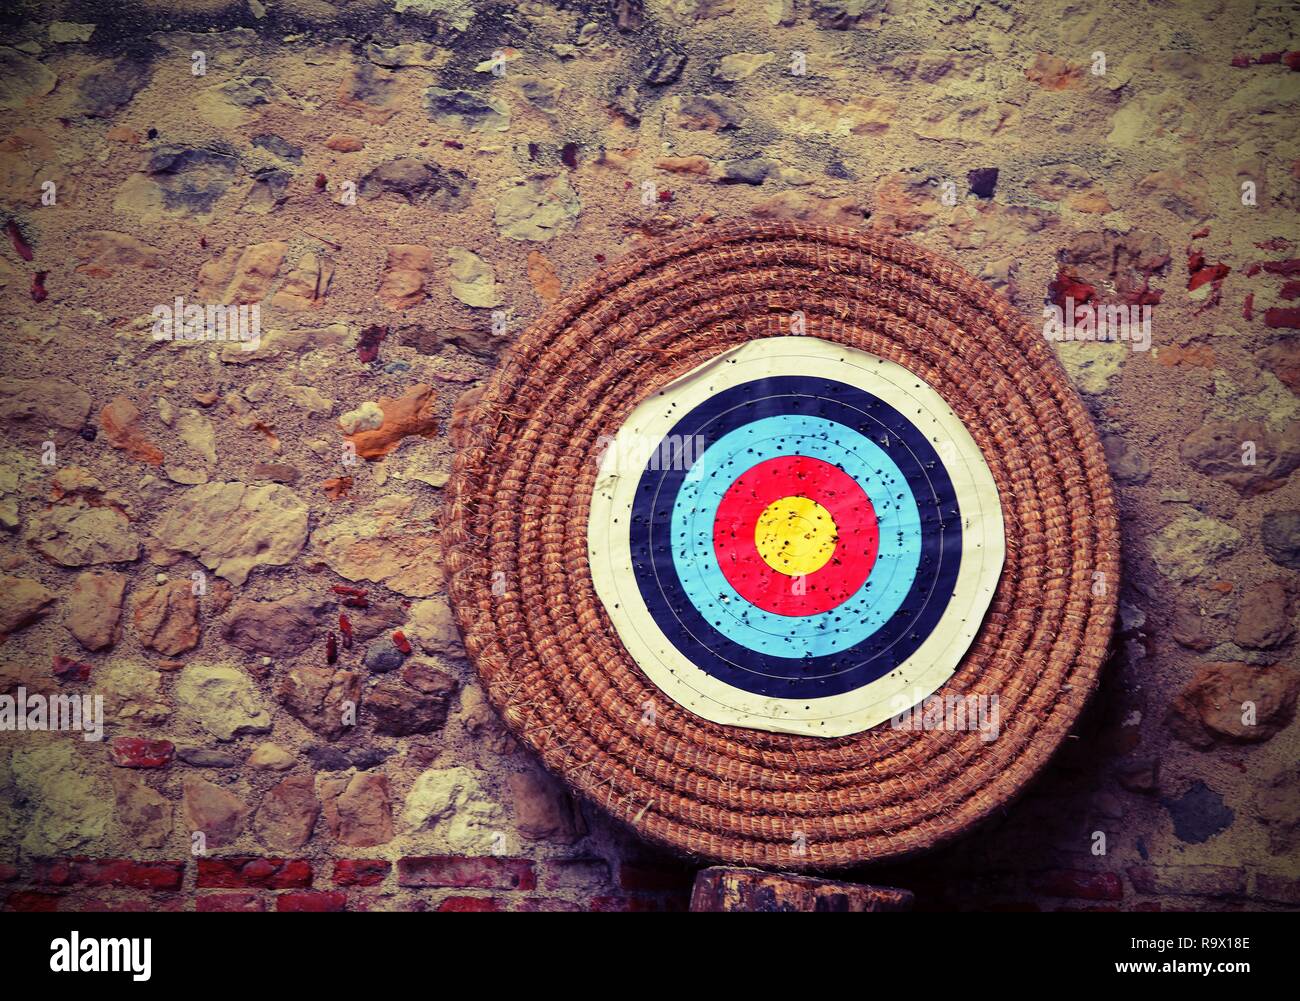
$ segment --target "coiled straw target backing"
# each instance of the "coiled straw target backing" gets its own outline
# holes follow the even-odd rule
[[[639,252],[603,270],[555,305],[518,340],[459,427],[448,509],[447,559],[454,612],[488,695],[512,731],[575,790],[651,840],[686,853],[735,863],[788,868],[828,868],[893,857],[927,848],[968,828],[1013,797],[1057,749],[1094,688],[1107,651],[1118,591],[1119,541],[1112,485],[1097,434],[1048,344],[995,292],[953,264],[901,240],[840,228],[771,223],[714,227]],[[751,339],[785,335],[796,310],[812,336],[853,346],[906,367],[934,388],[967,426],[994,475],[1006,527],[1006,556],[1000,583],[975,641],[940,694],[997,695],[1001,729],[993,741],[974,730],[900,730],[884,724],[846,738],[798,736],[711,723],[684,709],[651,684],[622,645],[593,587],[588,561],[588,517],[602,448],[637,403],[718,353]]]

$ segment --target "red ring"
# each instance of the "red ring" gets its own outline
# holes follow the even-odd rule
[[[841,468],[810,456],[780,456],[760,462],[736,478],[719,503],[714,522],[714,549],[723,575],[740,596],[765,611],[788,616],[814,615],[834,609],[855,594],[867,579],[876,560],[879,546],[878,525],[873,505],[862,487]],[[838,534],[834,554],[820,570],[802,577],[802,594],[791,585],[794,578],[771,568],[756,549],[756,527],[761,514],[772,502],[788,496],[803,496],[822,505],[833,517]]]

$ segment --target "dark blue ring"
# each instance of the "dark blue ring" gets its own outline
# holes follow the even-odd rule
[[[895,615],[862,643],[832,655],[785,658],[762,654],[735,643],[712,626],[686,594],[676,573],[670,537],[672,505],[687,473],[687,468],[658,469],[649,462],[637,486],[630,531],[633,571],[648,612],[684,657],[721,682],[762,697],[809,699],[844,694],[885,676],[910,657],[931,633],[951,601],[961,561],[962,544],[961,515],[953,484],[937,453],[923,433],[896,409],[865,390],[837,381],[805,376],[780,376],[743,383],[720,392],[684,416],[669,433],[677,443],[701,439],[705,450],[731,430],[759,419],[791,413],[822,417],[874,440],[901,469],[920,511],[922,536],[920,564],[911,590]]]

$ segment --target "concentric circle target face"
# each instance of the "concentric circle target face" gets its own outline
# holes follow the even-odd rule
[[[897,715],[934,692],[951,676],[976,635],[994,592],[1005,554],[1001,510],[992,475],[969,432],[933,389],[905,368],[875,356],[811,336],[753,340],[706,363],[640,404],[604,448],[587,530],[594,586],[622,643],[648,677],[672,699],[702,717],[722,724],[830,737],[856,733]]]

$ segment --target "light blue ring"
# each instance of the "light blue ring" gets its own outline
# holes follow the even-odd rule
[[[758,420],[731,431],[706,449],[686,473],[672,511],[672,558],[683,589],[702,617],[735,643],[767,655],[789,658],[815,657],[837,653],[864,641],[895,615],[913,585],[919,564],[922,538],[919,510],[902,473],[887,453],[867,437],[839,422],[803,415],[781,415]],[[860,589],[842,604],[818,615],[785,616],[763,610],[740,596],[727,580],[718,563],[713,540],[715,514],[724,494],[738,477],[753,466],[774,457],[801,455],[818,458],[842,469],[862,487],[876,510],[880,542],[876,565]]]

